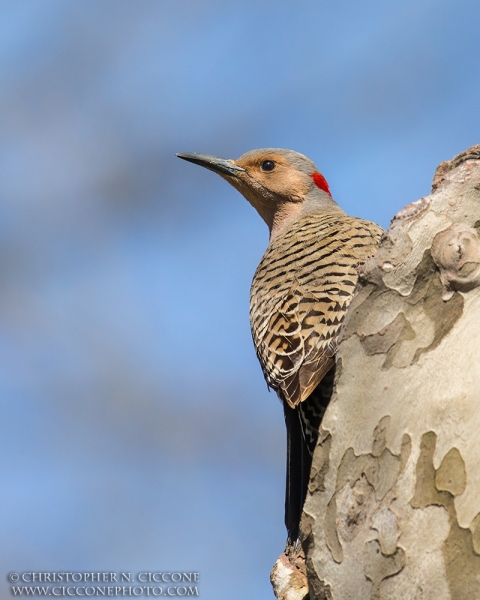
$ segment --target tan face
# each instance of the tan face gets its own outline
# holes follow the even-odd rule
[[[312,161],[305,156],[291,150],[267,148],[247,152],[237,160],[225,159],[210,155],[194,153],[186,154],[177,154],[179,157],[214,171],[236,188],[258,212],[267,224],[272,238],[284,227],[300,214],[305,203],[308,199],[310,210],[328,206],[330,210],[338,207],[332,199],[327,183]]]
[[[252,153],[248,153],[238,159],[235,163],[245,169],[247,175],[263,187],[280,197],[288,198],[290,202],[301,202],[314,185],[312,180],[307,174],[303,173],[290,164],[286,158],[280,154],[272,152],[252,156]]]

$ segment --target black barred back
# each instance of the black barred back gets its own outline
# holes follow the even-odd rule
[[[308,214],[299,218],[285,231],[280,233],[269,245],[255,273],[251,288],[250,319],[255,348],[268,384],[277,391],[291,407],[295,407],[310,395],[333,365],[339,332],[348,306],[353,296],[358,276],[357,268],[376,251],[382,231],[376,224],[346,215],[340,211]]]

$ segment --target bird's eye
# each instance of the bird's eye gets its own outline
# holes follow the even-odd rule
[[[275,162],[270,160],[266,160],[262,162],[260,166],[263,171],[268,172],[273,171],[275,167]]]

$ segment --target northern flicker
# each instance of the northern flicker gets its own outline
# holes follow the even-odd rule
[[[376,224],[346,214],[332,198],[327,182],[310,159],[294,151],[281,149],[262,149],[248,152],[235,161],[202,154],[176,154],[181,158],[216,172],[240,192],[258,212],[269,227],[270,242],[253,278],[250,300],[250,322],[255,349],[268,385],[276,391],[283,404],[287,429],[287,470],[285,518],[289,541],[294,543],[298,540],[300,520],[307,489],[313,451],[318,435],[318,428],[331,393],[338,338],[347,308],[352,298],[358,277],[357,268],[375,253],[382,231]]]

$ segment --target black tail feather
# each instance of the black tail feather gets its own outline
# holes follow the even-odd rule
[[[299,538],[299,527],[301,515],[306,494],[311,463],[311,457],[308,452],[304,441],[300,416],[298,409],[293,409],[284,402],[284,409],[287,432],[287,464],[285,510],[285,524],[287,529],[289,541],[293,543]]]
[[[312,394],[294,410],[284,402],[284,410],[287,433],[287,465],[285,511],[285,523],[287,530],[289,543],[296,543],[300,536],[300,521],[307,492],[314,449],[318,436],[318,431],[324,413],[332,395],[335,368],[332,368]]]

